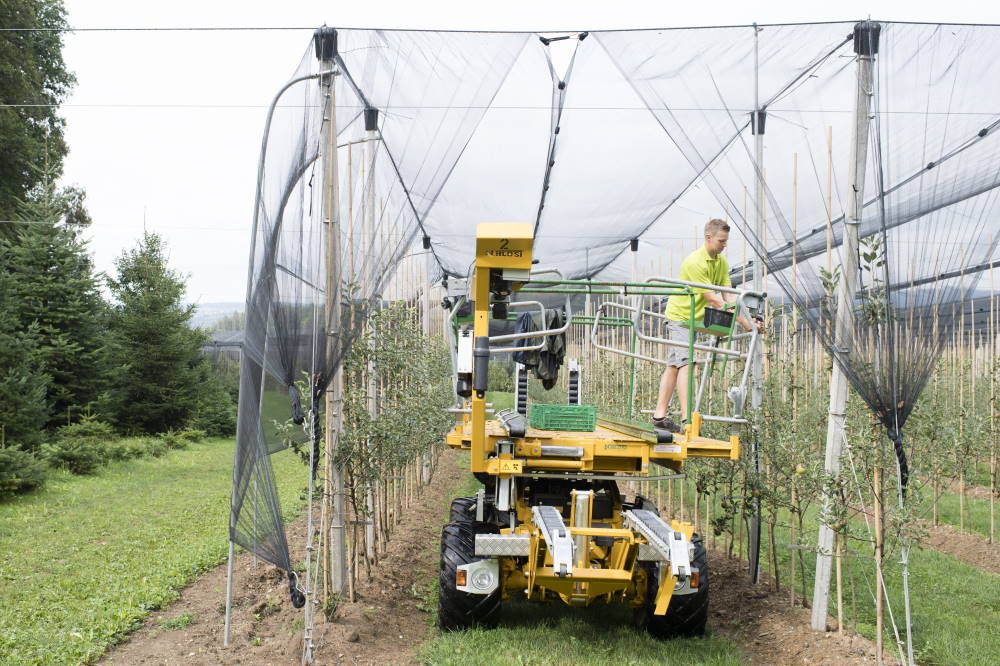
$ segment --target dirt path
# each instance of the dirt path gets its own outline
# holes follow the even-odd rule
[[[357,603],[340,602],[334,622],[318,617],[315,636],[316,664],[396,664],[415,663],[418,646],[433,635],[432,597],[438,564],[438,540],[449,497],[468,474],[457,453],[445,453],[432,481],[415,504],[406,511],[380,567],[379,582],[361,584]],[[222,647],[226,566],[220,566],[185,589],[178,601],[155,613],[128,641],[106,654],[98,663],[108,665],[205,665],[212,664],[295,665],[301,660],[302,612],[291,607],[282,573],[267,565],[253,566],[247,554],[238,559],[234,579],[234,613],[231,646]],[[816,633],[809,630],[809,610],[789,607],[786,593],[772,594],[764,586],[750,586],[744,564],[713,551],[711,627],[740,645],[749,664],[874,664],[874,649],[869,641],[857,636]],[[304,560],[304,525],[301,521],[288,529],[293,561]],[[171,629],[183,623],[190,616],[190,625]]]
[[[248,554],[238,558],[234,573],[234,607],[230,647],[223,647],[226,566],[219,566],[186,588],[177,601],[156,612],[123,644],[107,653],[98,663],[109,665],[207,665],[211,664],[288,665],[300,663],[302,646],[302,611],[291,606],[284,574],[270,565],[253,566]],[[430,484],[407,511],[394,532],[386,555],[382,559],[377,582],[360,584],[357,603],[340,602],[334,622],[327,622],[319,612],[315,632],[315,664],[387,664],[414,663],[416,648],[430,636],[433,624],[427,597],[437,574],[439,536],[452,492],[469,474],[458,453],[445,452]],[[288,528],[293,562],[304,561],[305,523],[300,521]],[[163,625],[188,614],[193,620],[184,628],[168,629]]]
[[[748,664],[766,666],[777,664],[852,665],[875,663],[875,648],[871,641],[847,630],[842,634],[812,631],[810,627],[810,610],[802,606],[790,607],[787,588],[778,593],[770,591],[769,581],[763,579],[760,585],[754,586],[750,584],[747,563],[727,557],[723,551],[710,550],[711,594],[710,626],[742,647]],[[891,655],[885,655],[886,664],[896,663]],[[836,620],[828,617],[828,627],[835,627]]]

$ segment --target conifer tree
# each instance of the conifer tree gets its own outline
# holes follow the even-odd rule
[[[99,292],[99,282],[85,243],[79,236],[79,220],[88,218],[78,199],[71,193],[55,188],[55,169],[46,168],[29,200],[19,206],[18,217],[24,221],[13,238],[0,241],[7,247],[5,269],[9,275],[13,309],[22,331],[34,326],[37,334],[37,354],[50,378],[46,400],[51,408],[51,425],[63,425],[75,420],[77,415],[93,406],[106,386],[105,334],[107,307]]]
[[[0,447],[17,445],[30,450],[40,442],[43,428],[49,416],[49,408],[46,398],[49,380],[37,351],[37,326],[21,328],[15,307],[10,275],[3,268],[8,265],[7,248],[0,244]]]
[[[67,149],[63,135],[64,121],[59,115],[59,105],[69,94],[75,82],[73,75],[67,71],[62,55],[64,30],[67,26],[66,15],[62,0],[4,0],[0,5],[0,26],[7,28],[25,28],[29,30],[0,32],[0,100],[9,106],[0,108],[0,220],[12,220],[17,210],[17,203],[24,200],[39,181],[37,171],[31,167],[49,159],[60,174],[62,161]],[[0,223],[0,238],[13,236],[14,226]]]
[[[116,260],[117,276],[109,279],[108,284],[116,302],[111,308],[112,404],[118,426],[128,432],[156,433],[185,426],[196,410],[201,398],[200,367],[205,361],[200,349],[204,341],[204,334],[188,327],[195,307],[183,304],[185,285],[183,277],[169,268],[166,250],[161,238],[153,233],[146,233],[135,248],[126,252]]]

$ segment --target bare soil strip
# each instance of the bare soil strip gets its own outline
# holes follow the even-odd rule
[[[965,494],[966,498],[988,501],[992,492],[989,487],[966,482],[965,489]],[[956,495],[960,495],[962,490],[960,482],[956,479],[952,479],[947,486],[948,491]]]
[[[420,644],[434,635],[432,609],[428,602],[437,576],[439,535],[449,497],[468,473],[457,454],[447,452],[418,501],[405,512],[373,581],[360,584],[357,602],[341,602],[331,623],[319,613],[315,633],[317,664],[414,664]],[[253,565],[249,554],[239,556],[234,574],[234,609],[231,645],[222,647],[226,566],[220,566],[185,589],[177,601],[156,612],[124,643],[108,652],[98,663],[108,665],[298,664],[301,658],[302,612],[291,607],[283,574],[267,564]],[[751,586],[744,564],[715,551],[711,556],[712,609],[709,627],[740,645],[749,664],[874,664],[874,649],[870,641],[857,635],[813,632],[809,628],[809,611],[789,606],[786,593],[771,593],[765,585]],[[304,521],[297,522],[288,529],[293,561],[304,560]],[[192,617],[189,626],[172,630],[163,625],[184,615]]]
[[[963,533],[953,526],[945,525],[932,526],[929,522],[924,522],[929,534],[925,545],[938,551],[952,556],[972,566],[987,572],[1000,575],[1000,544],[990,543],[983,536]]]

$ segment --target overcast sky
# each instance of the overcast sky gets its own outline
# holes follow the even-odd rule
[[[63,110],[70,152],[65,165],[65,182],[83,185],[94,222],[89,235],[98,270],[112,272],[114,259],[137,242],[144,227],[167,239],[172,266],[188,276],[188,300],[197,303],[244,300],[257,157],[266,109],[277,89],[290,77],[317,26],[515,30],[545,31],[842,20],[866,17],[895,20],[1000,23],[998,5],[965,0],[947,3],[883,2],[667,2],[515,0],[457,2],[368,0],[361,2],[186,0],[153,3],[146,0],[66,0],[70,24],[75,28],[305,27],[299,31],[125,32],[82,31],[66,36],[64,57],[79,83]]]

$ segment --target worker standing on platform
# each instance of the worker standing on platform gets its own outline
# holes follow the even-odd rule
[[[679,433],[682,429],[674,420],[667,416],[668,405],[676,387],[683,421],[687,421],[687,378],[689,359],[689,337],[692,331],[688,324],[691,313],[690,295],[674,295],[669,297],[666,312],[667,339],[679,343],[668,348],[667,366],[660,380],[658,399],[652,419],[653,428]],[[705,224],[704,245],[687,256],[682,263],[678,279],[683,281],[731,287],[728,262],[722,254],[728,243],[730,226],[722,219],[711,219]],[[726,303],[736,300],[736,295],[700,288],[693,288],[695,303],[694,317],[697,322],[703,320],[706,305],[721,309]],[[751,331],[751,324],[741,316],[738,321],[746,331]]]

